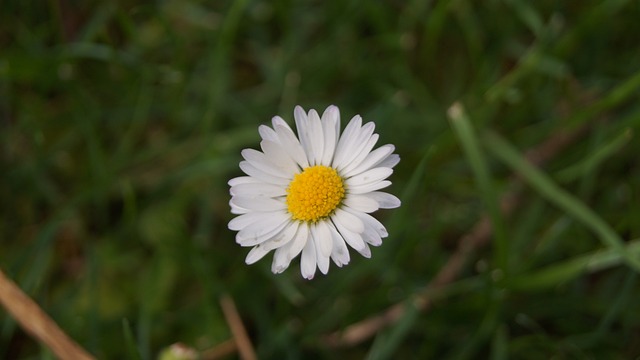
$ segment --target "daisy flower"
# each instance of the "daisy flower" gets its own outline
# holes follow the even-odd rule
[[[272,118],[272,128],[265,125],[259,127],[261,151],[246,148],[241,153],[244,159],[239,165],[246,175],[229,180],[231,198],[230,202],[231,212],[237,216],[228,223],[229,230],[237,231],[236,242],[245,247],[252,247],[246,258],[246,264],[253,264],[275,249],[271,268],[274,273],[282,273],[300,253],[301,273],[304,278],[313,279],[317,268],[324,274],[328,273],[330,258],[339,268],[350,261],[349,246],[366,258],[371,256],[370,246],[379,246],[388,234],[384,226],[370,214],[380,208],[397,208],[401,201],[393,195],[379,191],[392,183],[387,179],[400,159],[390,144],[384,145],[372,151],[379,137],[374,131],[375,126],[371,121],[363,125],[360,115],[354,116],[340,135],[340,110],[335,106],[329,106],[321,116],[314,110],[306,112],[298,105],[293,112],[298,136],[280,116]]]

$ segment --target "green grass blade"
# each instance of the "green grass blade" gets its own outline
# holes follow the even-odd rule
[[[586,273],[592,273],[624,263],[624,258],[621,254],[627,254],[630,256],[640,256],[640,240],[634,240],[620,251],[612,249],[602,249],[572,259],[548,266],[540,270],[512,278],[508,282],[508,287],[514,290],[536,291],[542,289],[552,287],[572,279]]]
[[[126,350],[127,359],[134,360],[142,360],[141,354],[138,350],[131,326],[129,322],[125,317],[122,321],[122,325],[124,340],[124,346]]]
[[[463,107],[460,103],[455,103],[449,110],[448,115],[452,126],[462,146],[476,178],[477,186],[490,216],[494,234],[495,266],[505,274],[507,273],[508,261],[508,245],[504,223],[499,204],[499,200],[493,185],[487,162],[475,132]]]
[[[500,316],[504,295],[503,291],[494,287],[490,292],[487,306],[482,320],[473,334],[452,351],[452,355],[447,358],[459,360],[470,359],[474,359],[481,356],[480,348],[488,341],[497,330],[500,323]]]
[[[406,310],[402,316],[393,326],[390,330],[379,335],[376,339],[367,356],[367,359],[371,360],[392,359],[393,355],[406,337],[414,324],[419,317],[419,310],[413,305],[412,301],[406,301]]]
[[[508,347],[509,339],[507,325],[503,325],[498,327],[494,334],[494,335],[491,347],[491,360],[504,360],[508,359]]]
[[[566,122],[572,126],[576,127],[598,114],[619,104],[633,96],[637,96],[637,92],[640,87],[640,70],[634,74],[628,77],[628,80],[619,85],[608,93],[604,97],[588,106],[583,110],[576,113]]]
[[[238,28],[241,23],[241,19],[245,11],[248,1],[243,0],[232,2],[227,12],[218,35],[216,46],[211,50],[211,68],[212,74],[225,74],[226,76],[218,76],[217,80],[212,82],[208,92],[208,98],[206,106],[203,113],[202,123],[203,131],[208,130],[214,122],[216,114],[216,110],[225,89],[229,83],[228,69],[229,65],[230,52],[233,44],[234,38],[237,34]]]
[[[492,152],[515,171],[519,173],[528,184],[537,190],[539,194],[593,231],[605,245],[618,252],[624,259],[627,264],[636,270],[640,272],[640,257],[635,257],[625,251],[623,240],[619,236],[602,218],[578,199],[554,183],[548,176],[525,160],[513,147],[495,133],[487,133],[485,143]]]
[[[594,332],[599,335],[603,335],[612,330],[615,323],[616,319],[625,314],[625,310],[633,304],[635,300],[634,291],[637,287],[638,273],[632,271],[628,271],[625,281],[616,293],[611,305],[601,320],[599,326]]]
[[[613,156],[625,146],[633,137],[633,129],[627,128],[619,135],[609,142],[599,147],[591,154],[587,156],[581,161],[559,172],[557,176],[560,182],[566,182],[571,181],[589,172],[608,159]]]

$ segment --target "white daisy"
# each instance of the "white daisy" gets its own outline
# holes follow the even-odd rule
[[[282,273],[301,252],[301,273],[304,278],[313,279],[317,267],[325,275],[328,271],[330,258],[339,268],[351,260],[346,243],[366,258],[371,256],[369,245],[379,246],[388,234],[384,226],[369,214],[381,208],[397,208],[401,201],[393,195],[378,191],[392,184],[387,179],[400,159],[390,144],[384,145],[372,151],[379,137],[374,131],[375,126],[371,121],[363,125],[360,115],[354,116],[340,136],[340,114],[337,106],[328,106],[321,118],[315,110],[310,110],[308,114],[298,105],[294,111],[298,137],[281,117],[277,116],[272,119],[273,128],[263,125],[259,127],[261,151],[245,148],[241,153],[244,159],[239,166],[247,175],[229,180],[231,213],[240,215],[229,221],[228,228],[237,232],[235,241],[242,246],[253,247],[245,259],[247,264],[255,263],[271,251],[275,249],[272,267],[274,273]]]

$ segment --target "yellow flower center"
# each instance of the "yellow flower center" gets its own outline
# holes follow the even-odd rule
[[[344,197],[345,192],[342,179],[338,174],[336,170],[330,167],[319,165],[305,168],[302,173],[296,174],[287,189],[286,203],[288,207],[288,211],[292,214],[293,219],[311,222],[315,222],[322,218],[329,216],[337,207]]]

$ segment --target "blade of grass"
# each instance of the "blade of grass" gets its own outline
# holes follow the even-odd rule
[[[518,217],[511,225],[512,230],[510,240],[511,255],[509,258],[510,268],[512,272],[518,272],[528,267],[525,266],[527,259],[531,258],[530,250],[532,245],[530,242],[531,234],[543,224],[543,219],[548,207],[543,199],[539,198],[535,198],[530,201],[527,207],[523,209]]]
[[[396,324],[387,332],[378,335],[375,340],[367,356],[369,360],[389,359],[393,358],[393,355],[419,317],[420,310],[410,301],[405,306],[406,310]]]
[[[389,220],[387,228],[390,230],[396,229],[393,233],[395,237],[400,237],[406,228],[402,224],[407,215],[406,214],[412,207],[413,202],[418,200],[421,189],[420,186],[423,186],[422,182],[425,178],[426,169],[430,158],[437,152],[435,146],[430,146],[425,152],[422,158],[413,171],[400,196],[402,206],[394,211]],[[388,258],[392,253],[394,257],[401,258],[406,258],[407,252],[413,251],[413,248],[404,247],[400,247],[397,253],[389,251],[384,252],[380,257],[380,261],[389,261]],[[389,247],[394,246],[399,246],[398,242],[389,242]],[[369,266],[375,265],[371,263]]]
[[[244,0],[232,2],[226,14],[216,41],[216,45],[211,52],[211,73],[217,75],[217,81],[212,81],[207,96],[207,102],[203,112],[202,127],[204,133],[214,124],[217,108],[220,103],[220,100],[225,89],[229,84],[229,76],[219,76],[222,74],[229,74],[229,62],[230,52],[243,15],[245,11],[248,1]]]
[[[498,197],[494,188],[489,169],[482,149],[479,144],[476,134],[466,113],[463,107],[460,103],[454,103],[449,109],[448,114],[451,124],[457,135],[474,173],[478,189],[486,206],[493,227],[495,256],[494,261],[495,267],[501,271],[503,276],[507,274],[508,270],[508,244],[502,214],[500,210],[499,201]]]
[[[619,236],[605,221],[578,199],[554,183],[548,176],[525,160],[511,145],[495,133],[487,133],[484,143],[494,154],[515,171],[519,173],[525,181],[549,201],[593,231],[605,245],[618,252],[624,259],[626,263],[637,271],[640,271],[640,258],[635,257],[626,252],[623,240]]]
[[[636,286],[638,278],[638,273],[629,270],[628,273],[623,284],[620,289],[616,294],[611,306],[606,313],[595,332],[596,334],[603,335],[610,331],[615,319],[625,312],[623,311],[634,302],[634,289],[637,289]]]
[[[633,129],[627,128],[619,135],[609,142],[598,147],[593,153],[588,155],[581,161],[557,173],[556,179],[560,182],[567,182],[575,180],[582,175],[587,173],[609,158],[613,156],[633,138]]]
[[[487,102],[491,103],[506,100],[512,102],[520,99],[519,92],[516,87],[516,84],[529,75],[539,69],[541,64],[545,62],[552,63],[557,62],[546,55],[545,56],[543,46],[538,43],[532,45],[518,60],[517,66],[512,70],[506,74],[490,88],[486,91],[485,96]],[[560,74],[563,70],[561,65],[558,66]]]
[[[633,96],[637,96],[637,92],[640,87],[640,70],[628,78],[628,80],[610,91],[606,96],[588,106],[583,110],[576,113],[566,122],[573,127],[577,127],[585,122],[589,119],[605,110],[613,107]]]
[[[473,335],[469,338],[462,342],[460,346],[453,350],[453,354],[447,358],[454,359],[471,359],[479,357],[478,351],[486,340],[491,338],[492,334],[496,332],[497,328],[500,324],[500,314],[504,295],[503,291],[494,287],[490,291],[487,308],[483,318],[479,326]]]
[[[106,27],[113,16],[117,9],[115,5],[109,2],[110,3],[104,3],[98,6],[90,19],[78,35],[78,42],[84,42],[89,43],[95,40],[95,39]]]
[[[142,360],[141,354],[138,350],[136,345],[136,341],[128,319],[124,318],[123,317],[122,324],[124,340],[124,345],[127,354],[127,358],[133,360]]]
[[[539,12],[534,8],[533,4],[527,1],[515,0],[504,0],[505,4],[513,9],[516,17],[518,17],[535,35],[537,39],[543,37],[545,29],[545,25]]]
[[[152,80],[151,71],[147,70],[141,73],[140,88],[137,101],[132,111],[132,116],[130,124],[126,130],[124,130],[116,150],[114,158],[117,164],[121,164],[126,163],[125,159],[128,160],[137,139],[145,129],[151,109],[154,93],[154,88],[152,85]]]
[[[618,265],[623,264],[625,255],[632,256],[640,256],[640,240],[634,240],[621,250],[615,249],[602,249],[558,263],[548,266],[540,270],[530,273],[514,277],[508,281],[507,286],[511,289],[516,290],[535,291],[557,285],[586,273],[592,273]]]
[[[593,331],[588,333],[570,337],[564,341],[573,344],[577,344],[581,347],[590,348],[597,346],[605,335],[613,331],[612,326],[615,320],[625,313],[624,310],[630,307],[634,300],[634,289],[636,289],[638,274],[632,271],[629,271],[622,285],[613,297],[611,305],[607,310],[600,322],[598,328]]]
[[[477,62],[480,62],[483,54],[483,50],[486,41],[486,37],[477,13],[469,1],[458,1],[453,11],[463,32],[470,58]]]
[[[147,307],[143,306],[138,313],[137,325],[137,348],[141,358],[146,360],[151,359],[151,332],[153,320],[152,315]]]
[[[490,360],[504,360],[508,359],[508,345],[509,339],[507,325],[503,325],[499,326],[494,335],[491,347],[491,353]]]

